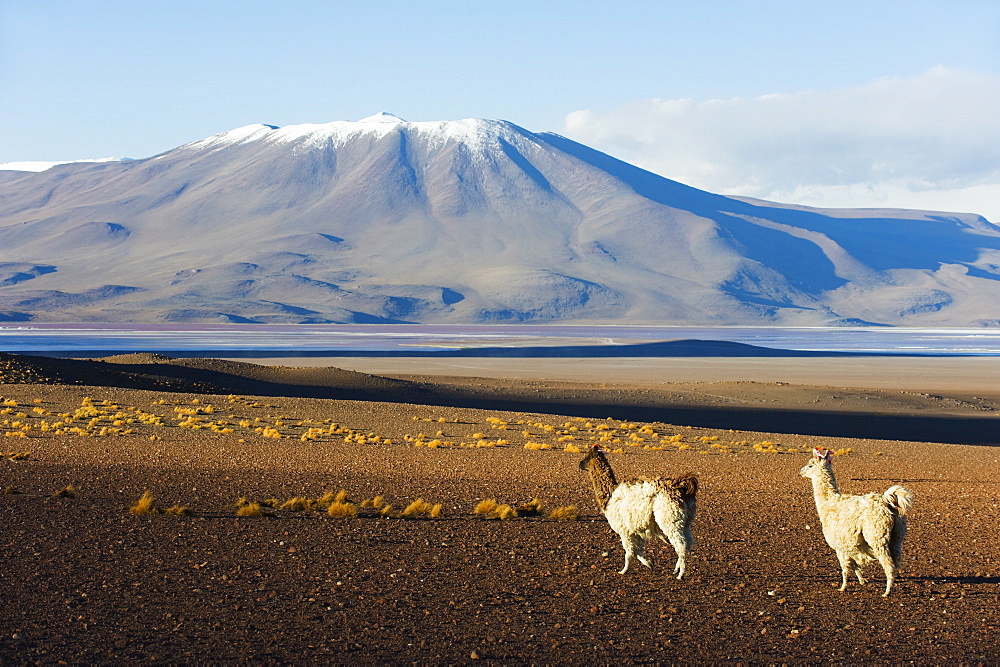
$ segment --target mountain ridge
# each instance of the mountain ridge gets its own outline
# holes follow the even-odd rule
[[[382,112],[361,121],[286,126],[252,125],[207,137],[149,158],[119,162],[62,164],[41,172],[0,172],[0,321],[208,322],[608,322],[712,324],[970,326],[1000,326],[1000,229],[980,216],[890,209],[824,210],[712,194],[661,177],[553,133],[533,133],[506,121],[477,120],[409,122]]]

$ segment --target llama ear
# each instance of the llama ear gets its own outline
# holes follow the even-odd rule
[[[820,448],[814,448],[813,453],[816,459],[821,460],[825,460],[823,459],[829,458],[829,452],[824,450]]]

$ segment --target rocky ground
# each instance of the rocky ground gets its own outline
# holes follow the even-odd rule
[[[106,361],[102,366],[4,356],[0,389],[0,516],[0,664],[254,661],[258,662],[465,663],[842,662],[994,663],[1000,660],[1000,545],[997,540],[997,451],[994,447],[757,431],[636,419],[683,406],[645,388],[616,387],[613,401],[571,385],[500,382],[414,383],[326,369],[255,369],[219,362],[139,357]],[[880,570],[870,570],[872,582],[840,592],[837,560],[822,538],[809,482],[796,474],[814,445],[836,450],[834,468],[844,492],[880,491],[898,482],[916,493],[901,577],[887,599]],[[655,565],[620,575],[622,548],[596,508],[589,481],[577,465],[588,445],[602,439],[619,478],[697,472],[700,482],[695,548],[685,581],[672,580],[673,551],[664,545],[649,547]],[[316,500],[342,490],[358,515],[331,517],[322,502],[310,509],[280,509],[290,498]],[[887,410],[900,419],[929,414],[913,402],[973,398],[911,395]],[[130,509],[147,489],[158,509],[186,507],[190,514],[133,514]],[[487,498],[522,510],[506,520],[475,512]],[[440,507],[438,515],[400,516],[418,498]],[[975,417],[995,420],[993,397],[979,393]],[[237,516],[237,499],[263,503],[262,516]],[[578,520],[552,518],[552,510],[575,507]],[[713,389],[686,403],[711,407]],[[543,505],[537,513],[523,506],[535,498]],[[552,402],[574,408],[554,414]]]

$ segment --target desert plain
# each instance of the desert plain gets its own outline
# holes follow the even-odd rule
[[[298,364],[126,355],[94,361],[0,354],[0,558],[0,664],[191,662],[442,664],[775,663],[995,663],[1000,661],[1000,546],[997,537],[1000,442],[1000,368],[995,358],[483,360],[339,359]],[[901,483],[915,494],[900,576],[887,599],[881,570],[869,568],[870,583],[838,591],[840,567],[822,535],[809,481],[797,475],[813,447],[830,448],[842,492],[868,493]],[[621,544],[597,509],[589,480],[577,465],[595,441],[603,445],[619,479],[696,472],[700,481],[693,553],[683,582],[670,577],[675,555],[668,545],[650,544],[651,570],[638,565],[623,576]],[[491,499],[518,514],[481,511]],[[337,496],[349,510],[336,517],[327,509]],[[135,514],[146,491],[151,511]]]

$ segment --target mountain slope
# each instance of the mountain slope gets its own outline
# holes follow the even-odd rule
[[[38,173],[0,171],[0,319],[14,321],[453,322],[575,321],[722,324],[803,324],[875,323],[920,326],[1000,325],[1000,230],[979,216],[891,210],[819,210],[717,196],[661,178],[555,134],[532,133],[507,122],[478,120],[409,123],[382,113],[360,121],[283,127],[252,125],[206,138],[151,158],[119,162],[62,164]]]

